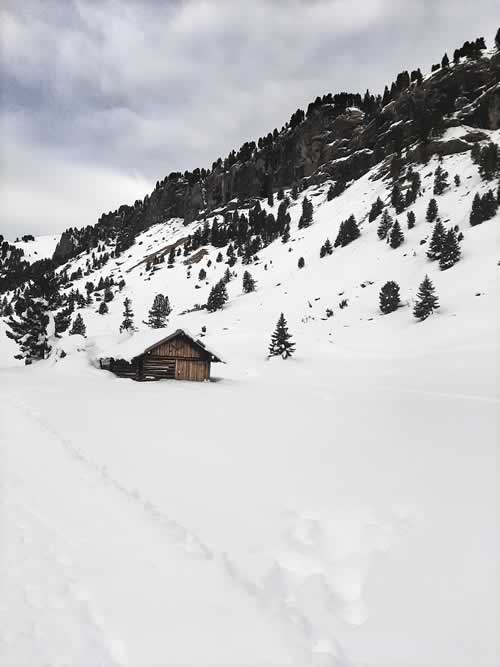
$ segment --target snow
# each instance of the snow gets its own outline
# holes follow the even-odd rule
[[[34,241],[22,241],[22,240],[11,243],[17,248],[24,250],[24,259],[29,262],[32,263],[39,260],[52,257],[57,244],[60,238],[60,234],[56,235],[44,235],[36,237]]]
[[[183,312],[205,302],[210,288],[225,272],[214,248],[189,272],[181,257],[148,277],[144,264],[130,271],[143,257],[194,230],[198,224],[162,223],[145,232],[125,256],[89,277],[96,283],[101,275],[123,276],[128,284],[109,304],[110,314],[99,316],[96,304],[81,311],[89,338],[63,337],[51,359],[26,367],[12,366],[13,343],[0,333],[0,434],[2,464],[0,586],[0,663],[13,667],[37,665],[165,667],[494,667],[499,659],[496,625],[496,464],[499,422],[499,257],[500,215],[472,229],[467,222],[473,195],[493,186],[481,182],[467,154],[444,158],[452,186],[437,201],[445,226],[458,224],[464,235],[462,260],[446,272],[427,260],[425,240],[433,227],[424,221],[437,161],[419,167],[425,191],[415,204],[416,227],[408,232],[404,214],[400,218],[406,241],[396,251],[376,238],[377,221],[370,224],[365,216],[376,197],[389,200],[389,184],[368,173],[331,202],[325,201],[329,183],[302,193],[292,207],[291,244],[274,243],[259,254],[259,264],[233,267],[238,276],[228,284],[229,302],[221,312]],[[217,350],[228,363],[213,365],[214,383],[162,382],[136,383],[93,367],[92,358],[109,343],[118,347],[124,297],[131,297],[139,331],[129,341],[162,336],[141,324],[157,292],[167,293],[174,308],[166,333],[185,327]],[[267,346],[280,312],[284,312],[298,349],[288,361],[266,358]],[[427,272],[434,283],[442,307],[425,322],[416,322],[410,311],[418,285]],[[360,239],[320,260],[319,248],[352,212],[362,224]],[[389,279],[398,281],[404,306],[389,316],[378,312],[378,290]],[[316,191],[313,226],[297,230],[303,196]],[[257,292],[242,295],[241,280],[244,268],[257,280]],[[207,272],[207,283],[196,280],[202,266]],[[453,174],[460,173],[461,186],[453,186]],[[82,292],[88,277],[74,283]],[[86,261],[77,257],[72,270]]]

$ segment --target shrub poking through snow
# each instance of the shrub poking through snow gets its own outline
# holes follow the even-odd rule
[[[333,253],[333,247],[329,239],[327,238],[324,244],[321,246],[320,251],[320,257],[322,258]]]
[[[298,268],[301,269],[305,266],[305,261],[303,257],[300,257],[298,261]]]
[[[285,359],[291,356],[295,351],[295,345],[291,339],[292,337],[288,330],[287,322],[282,312],[277,323],[276,328],[272,335],[269,350],[269,356],[280,356]]]
[[[388,281],[382,286],[379,296],[380,309],[383,314],[388,314],[397,310],[400,304],[400,289],[398,284],[394,281]]]
[[[103,315],[108,313],[109,311],[107,304],[103,301],[102,301],[99,306],[98,311],[99,314]]]
[[[433,284],[427,275],[426,275],[419,287],[417,295],[417,301],[415,304],[413,312],[415,318],[422,321],[431,315],[439,306],[438,298],[435,293],[435,289]]]
[[[245,293],[250,293],[256,290],[256,282],[251,275],[249,271],[245,271],[243,275],[243,285],[242,285],[244,294]]]
[[[78,313],[75,318],[73,322],[72,326],[69,332],[69,335],[79,335],[86,336],[86,326],[80,313]]]

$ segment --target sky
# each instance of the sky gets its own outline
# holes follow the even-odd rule
[[[468,39],[483,35],[490,45],[500,21],[497,0],[368,0],[358,3],[348,0],[42,0],[2,0],[0,11],[0,231],[8,239],[25,233],[48,234],[95,223],[101,214],[145,196],[169,172],[210,166],[215,159],[283,125],[297,108],[303,108],[318,95],[345,90],[381,92],[402,70],[420,67],[423,72]]]

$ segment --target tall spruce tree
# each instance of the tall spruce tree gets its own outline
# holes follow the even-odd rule
[[[222,279],[215,284],[210,291],[206,306],[208,312],[214,312],[223,308],[228,299],[228,296],[226,286]]]
[[[432,261],[439,259],[441,254],[444,239],[446,232],[442,223],[439,219],[435,224],[429,245],[427,253],[427,258]]]
[[[412,211],[408,211],[407,216],[407,225],[408,229],[413,229],[415,226],[416,219],[415,217],[415,213]]]
[[[368,218],[369,222],[372,222],[382,213],[384,206],[383,202],[380,197],[377,197],[376,201],[372,203]]]
[[[334,247],[345,247],[350,243],[355,240],[360,236],[360,232],[354,215],[352,213],[347,220],[343,221],[340,225],[338,234],[336,239],[334,243]]]
[[[132,303],[130,298],[126,297],[123,303],[124,307],[122,324],[121,324],[119,329],[120,333],[125,331],[131,333],[135,331],[133,320],[134,314],[132,308]]]
[[[153,303],[148,313],[148,319],[146,323],[150,328],[156,329],[165,327],[167,323],[168,311],[168,304],[164,295],[160,293],[155,296]]]
[[[393,224],[393,220],[386,208],[383,213],[381,220],[377,229],[377,234],[379,239],[382,240],[386,238],[389,231]]]
[[[449,187],[448,176],[448,172],[443,169],[440,164],[439,164],[435,171],[434,176],[435,176],[434,180],[433,193],[435,195],[439,195],[443,194],[444,190]]]
[[[75,318],[73,322],[72,326],[69,332],[69,335],[77,335],[86,336],[86,326],[80,313],[78,313]]]
[[[389,233],[389,244],[391,248],[395,249],[399,247],[404,241],[404,236],[399,223],[397,219],[393,225]]]
[[[447,231],[443,240],[441,252],[439,259],[439,264],[441,271],[450,268],[460,260],[461,251],[457,236],[453,228],[451,228]]]
[[[433,222],[437,219],[438,213],[438,206],[436,200],[433,198],[431,198],[428,205],[426,213],[426,220],[429,222]]]
[[[256,283],[255,281],[248,270],[246,270],[243,275],[243,285],[242,285],[244,294],[245,293],[249,293],[255,291],[256,287]]]
[[[277,323],[276,328],[272,335],[269,350],[269,356],[281,356],[284,360],[291,356],[295,351],[295,344],[293,343],[291,334],[289,333],[287,323],[283,313],[281,313]]]
[[[435,289],[433,284],[427,275],[426,275],[419,287],[417,294],[417,301],[415,304],[413,312],[415,318],[421,321],[428,317],[439,307],[438,298],[435,293]]]
[[[400,289],[398,284],[394,281],[388,281],[383,286],[380,291],[379,297],[380,309],[383,314],[388,314],[398,309],[400,302]]]
[[[302,202],[302,214],[299,220],[298,225],[299,229],[308,227],[312,223],[313,217],[313,205],[310,200],[305,196]]]
[[[47,313],[47,306],[45,302],[40,300],[39,301],[27,300],[26,307],[23,312],[17,313],[18,318],[16,319],[11,315],[7,321],[10,331],[6,330],[7,337],[15,341],[19,347],[19,354],[14,356],[18,359],[24,359],[26,364],[30,364],[34,360],[44,359],[50,351],[47,329],[50,319]]]

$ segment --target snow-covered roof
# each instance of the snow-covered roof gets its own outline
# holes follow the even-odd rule
[[[117,336],[108,336],[95,339],[93,347],[93,357],[96,359],[103,359],[107,358],[122,359],[126,361],[130,361],[155,347],[161,343],[165,342],[179,335],[183,335],[190,339],[192,343],[212,356],[212,361],[217,362],[222,362],[222,358],[212,349],[208,348],[205,344],[190,333],[185,329],[178,329],[168,334],[166,328],[160,329],[146,329],[142,331],[131,333],[124,333]]]

